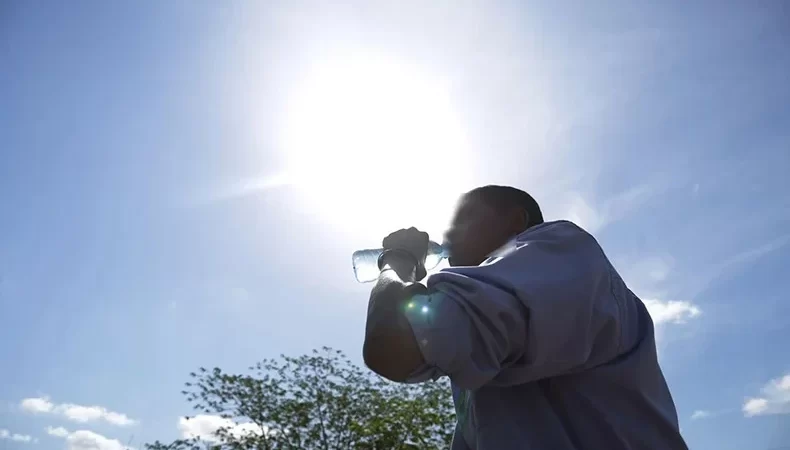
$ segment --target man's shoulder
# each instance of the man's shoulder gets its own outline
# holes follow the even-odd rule
[[[597,240],[588,232],[573,222],[565,220],[547,222],[530,228],[516,237],[508,251],[498,256],[506,256],[516,259],[523,259],[527,261],[535,261],[535,257],[545,253],[546,256],[571,256],[576,258],[584,256],[597,257],[600,250]]]
[[[528,242],[531,240],[560,239],[562,238],[584,236],[592,238],[592,235],[583,228],[570,220],[556,220],[542,223],[529,228],[516,237],[516,242]]]
[[[469,266],[445,268],[430,277],[428,281],[429,288],[439,288],[441,283],[462,284],[476,282],[493,283],[500,286],[504,285],[529,283],[534,284],[542,284],[549,279],[557,279],[559,275],[571,271],[573,267],[588,267],[604,262],[603,253],[595,239],[583,229],[571,221],[559,220],[534,226],[517,236],[494,253],[478,266]],[[569,259],[574,260],[575,264],[568,264]],[[577,264],[583,261],[587,263]]]

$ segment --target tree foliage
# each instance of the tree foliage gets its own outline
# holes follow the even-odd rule
[[[381,450],[417,448],[422,449],[437,449],[449,447],[455,420],[450,392],[447,382],[430,382],[417,385],[402,385],[391,383],[351,363],[341,351],[324,348],[303,356],[264,360],[250,368],[250,374],[228,374],[217,368],[210,370],[203,368],[192,374],[183,393],[196,412],[228,419],[213,435],[178,440],[168,444],[157,442],[145,445],[148,450],[231,450],[247,449],[270,450]]]

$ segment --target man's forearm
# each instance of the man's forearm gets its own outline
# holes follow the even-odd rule
[[[428,290],[414,280],[415,268],[411,260],[400,258],[390,258],[383,270],[376,285],[372,291],[369,304],[363,355],[366,363],[372,370],[393,381],[403,381],[423,363],[422,357],[405,314],[405,306],[410,298]]]

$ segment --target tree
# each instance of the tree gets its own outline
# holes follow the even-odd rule
[[[212,436],[177,440],[169,444],[157,442],[145,445],[148,450],[233,450],[247,449],[270,450],[338,450],[438,449],[449,447],[455,420],[450,392],[447,382],[431,382],[414,385],[402,385],[391,383],[351,363],[342,352],[325,347],[303,356],[264,360],[249,369],[251,374],[228,374],[217,368],[210,370],[200,367],[182,392],[197,413],[221,417],[225,423]]]

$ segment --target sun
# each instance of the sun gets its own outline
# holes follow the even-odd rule
[[[286,174],[300,192],[307,208],[315,208],[322,219],[350,233],[380,237],[400,227],[416,226],[428,231],[436,241],[446,224],[465,175],[466,140],[447,82],[400,61],[370,54],[354,54],[317,63],[294,88],[289,97],[281,143],[287,163]]]

